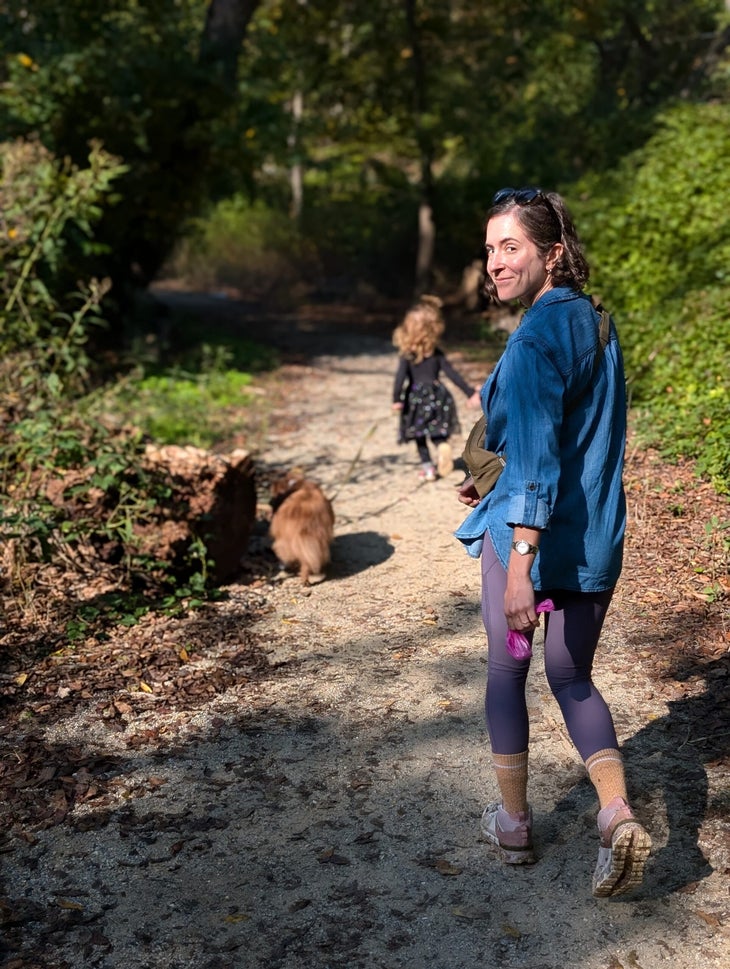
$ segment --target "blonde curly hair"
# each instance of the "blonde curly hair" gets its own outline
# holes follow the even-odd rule
[[[402,355],[415,363],[419,363],[434,353],[439,339],[445,328],[445,322],[441,311],[442,301],[436,296],[424,295],[408,310],[402,322],[393,333],[392,342]]]

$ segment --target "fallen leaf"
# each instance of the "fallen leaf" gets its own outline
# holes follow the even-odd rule
[[[701,910],[695,910],[695,914],[708,925],[713,928],[718,928],[722,923],[720,918],[713,913],[706,912]]]
[[[77,911],[84,911],[84,906],[79,903],[63,898],[61,898],[56,900],[56,904],[61,908],[66,910]]]
[[[453,865],[448,861],[444,859],[438,859],[434,866],[439,873],[445,876],[456,876],[462,873],[463,870]]]
[[[317,859],[320,864],[349,865],[352,863],[344,856],[337,854],[333,848],[329,848],[322,852]]]
[[[491,918],[492,911],[486,907],[472,906],[459,906],[452,908],[451,912],[456,918],[473,921]]]
[[[139,684],[140,690],[144,692],[149,694],[153,693],[152,687],[144,681],[140,681]]]

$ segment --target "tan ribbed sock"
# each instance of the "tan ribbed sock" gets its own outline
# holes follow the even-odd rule
[[[585,762],[586,769],[598,795],[600,808],[602,808],[615,797],[620,797],[628,801],[622,754],[616,749],[603,749],[591,755]]]
[[[528,750],[517,754],[507,755],[493,754],[493,763],[502,798],[502,806],[507,812],[512,813],[526,812],[528,808],[526,790],[527,792],[528,766]]]

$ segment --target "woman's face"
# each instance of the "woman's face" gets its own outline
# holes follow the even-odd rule
[[[525,306],[530,306],[544,293],[554,286],[548,269],[554,264],[562,247],[558,242],[547,256],[543,256],[521,226],[515,208],[504,213],[493,217],[488,222],[486,236],[486,269],[496,288],[498,297],[501,301],[518,300]]]

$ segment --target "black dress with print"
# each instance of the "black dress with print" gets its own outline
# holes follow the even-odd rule
[[[453,366],[441,350],[437,350],[418,364],[401,355],[394,383],[393,401],[403,403],[399,428],[399,444],[419,438],[447,439],[460,428],[456,406],[453,395],[439,379],[442,372],[469,397],[476,391]]]

